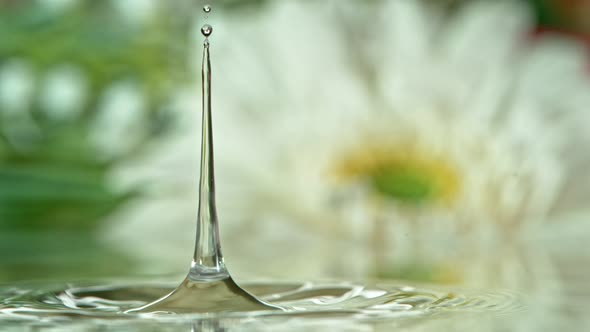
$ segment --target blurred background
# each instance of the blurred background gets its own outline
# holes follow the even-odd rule
[[[584,244],[590,233],[590,148],[586,130],[590,100],[590,0],[459,1],[312,1],[214,0],[207,22],[213,25],[214,112],[220,217],[226,260],[237,279],[396,279],[467,286],[510,288],[532,293],[536,302],[551,302],[552,310],[570,318],[579,318],[590,290],[585,284],[588,259]],[[31,280],[68,280],[183,275],[191,259],[196,212],[199,140],[201,26],[206,18],[200,1],[0,0],[0,282]]]

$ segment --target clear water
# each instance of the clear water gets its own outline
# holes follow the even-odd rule
[[[131,283],[126,285],[116,284],[94,286],[90,285],[26,285],[6,287],[0,291],[0,320],[7,326],[42,326],[46,327],[82,324],[97,326],[127,326],[140,327],[146,324],[157,326],[177,326],[181,324],[205,324],[214,322],[220,326],[254,326],[258,323],[268,326],[295,326],[312,323],[365,324],[397,324],[410,321],[428,321],[450,316],[457,313],[464,315],[483,314],[500,314],[518,312],[521,308],[521,301],[515,294],[507,292],[490,292],[486,293],[456,292],[400,286],[390,283],[375,283],[368,285],[345,283],[260,283],[244,285],[248,292],[277,309],[271,310],[264,306],[242,311],[235,311],[230,303],[225,309],[214,312],[182,312],[158,311],[149,313],[129,310],[151,303],[174,289],[171,284],[159,284]],[[234,301],[235,296],[199,299],[202,304],[217,308],[218,301]],[[213,326],[210,331],[224,331]]]

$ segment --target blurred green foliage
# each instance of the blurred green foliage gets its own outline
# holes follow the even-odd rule
[[[9,59],[23,59],[33,66],[35,77],[42,77],[47,70],[62,63],[73,64],[83,69],[91,92],[85,102],[82,113],[71,119],[51,119],[40,101],[33,102],[30,111],[35,127],[34,131],[21,130],[16,137],[6,130],[19,125],[21,114],[0,116],[0,229],[92,229],[100,217],[111,211],[132,196],[132,192],[116,193],[109,189],[106,180],[107,173],[112,166],[141,149],[149,141],[164,133],[168,123],[162,108],[177,83],[186,80],[184,64],[187,52],[188,16],[184,21],[171,13],[162,13],[140,27],[131,26],[121,19],[113,18],[113,10],[106,1],[82,1],[79,5],[62,12],[56,12],[30,2],[20,5],[12,5],[0,10],[0,66]],[[141,141],[117,158],[103,159],[88,139],[89,128],[96,117],[97,105],[102,92],[114,82],[123,79],[131,79],[139,83],[149,106],[145,111],[149,128]]]
[[[590,32],[590,3],[586,0],[529,0],[536,11],[539,25],[542,27],[576,34],[583,39],[589,40]]]
[[[555,2],[546,0],[529,0],[536,12],[539,24],[545,26],[559,27],[568,23],[563,21],[565,20],[558,14],[560,14]]]
[[[9,112],[0,105],[0,280],[41,277],[46,278],[73,275],[104,274],[130,265],[124,257],[101,246],[93,234],[104,217],[138,194],[139,190],[117,191],[109,182],[109,173],[117,164],[133,156],[166,132],[171,121],[166,109],[171,95],[177,87],[191,79],[187,74],[191,14],[180,15],[174,6],[163,6],[161,11],[143,24],[132,24],[117,14],[109,1],[83,0],[64,10],[49,10],[37,1],[0,1],[0,67],[16,59],[33,68],[34,90],[28,108],[19,112]],[[92,142],[90,132],[97,117],[101,96],[115,82],[126,80],[136,81],[146,101],[142,116],[142,137],[121,153],[106,158]],[[81,68],[89,90],[79,113],[65,119],[53,117],[41,100],[38,85],[49,70],[63,63]]]
[[[105,217],[141,193],[140,187],[124,191],[116,190],[109,180],[110,171],[126,159],[132,158],[169,131],[172,120],[167,108],[176,89],[194,78],[189,76],[188,57],[193,44],[190,39],[193,25],[201,15],[201,3],[187,0],[173,0],[160,3],[157,12],[139,24],[120,12],[114,1],[78,0],[57,8],[49,2],[26,0],[0,0],[0,69],[15,61],[26,64],[33,71],[33,93],[25,108],[16,112],[0,108],[0,281],[36,278],[60,278],[115,275],[132,268],[131,262],[122,254],[104,247],[97,238],[96,233]],[[141,115],[141,136],[119,153],[105,156],[92,141],[91,132],[99,116],[101,99],[113,84],[121,81],[132,82],[138,86],[146,103]],[[50,71],[63,64],[81,70],[89,92],[84,99],[81,111],[67,118],[54,117],[41,97],[41,84]],[[215,4],[229,10],[242,10],[263,4],[265,0],[224,0]]]

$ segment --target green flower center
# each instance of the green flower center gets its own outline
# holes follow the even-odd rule
[[[336,173],[340,179],[347,181],[360,179],[368,182],[373,190],[379,197],[408,204],[443,203],[450,203],[456,195],[459,187],[459,179],[457,170],[447,161],[434,155],[412,149],[377,147],[379,148],[367,148],[362,151],[351,153],[338,164]]]
[[[418,203],[427,201],[432,198],[436,191],[436,187],[429,175],[417,169],[402,167],[397,167],[392,167],[375,170],[372,174],[368,174],[372,186],[375,190],[379,194],[395,200],[410,203]]]

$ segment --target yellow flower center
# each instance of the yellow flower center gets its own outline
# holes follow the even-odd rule
[[[369,146],[349,154],[336,165],[335,173],[339,179],[346,181],[362,180],[367,182],[376,194],[384,198],[406,203],[416,204],[431,203],[441,203],[446,204],[451,203],[456,196],[460,183],[457,169],[449,162],[443,158],[436,157],[434,153],[427,153],[423,150],[406,146],[399,147]]]

